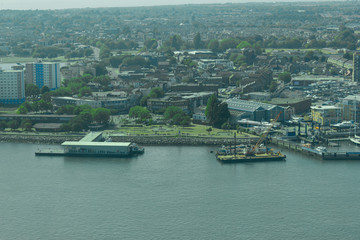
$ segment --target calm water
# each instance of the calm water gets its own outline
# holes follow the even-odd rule
[[[144,155],[129,159],[96,159],[53,157],[35,157],[34,152],[39,145],[1,143],[0,172],[0,240],[15,239],[318,239],[360,239],[360,161],[322,161],[284,150],[288,157],[286,162],[278,162],[223,165],[216,161],[209,147],[147,147]]]

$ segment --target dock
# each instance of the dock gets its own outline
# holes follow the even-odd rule
[[[37,151],[36,150],[35,155],[40,156],[65,156],[65,152],[64,149],[42,149]]]
[[[117,142],[105,141],[106,139],[102,136],[102,132],[91,132],[88,134],[79,141],[66,141],[61,144],[62,149],[54,149],[48,148],[39,150],[35,152],[35,156],[73,156],[96,157],[127,157],[144,153],[144,148],[140,147],[136,144],[131,142]]]
[[[307,147],[305,147],[297,143],[288,141],[286,140],[276,138],[272,138],[270,143],[284,148],[296,151],[324,160],[360,160],[360,152],[332,152],[324,151]]]

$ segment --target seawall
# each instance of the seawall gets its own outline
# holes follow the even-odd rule
[[[216,145],[217,146],[225,145],[234,144],[234,139],[230,138],[204,137],[189,137],[167,136],[117,136],[109,134],[108,136],[115,142],[134,142],[140,145],[175,145],[198,146],[207,145],[212,146]],[[65,141],[77,141],[84,137],[86,133],[82,134],[70,135],[58,134],[18,134],[0,133],[0,142],[13,142],[26,143],[49,144],[60,144]],[[253,144],[258,138],[240,138],[236,140],[237,145],[241,143],[247,144],[250,140]]]

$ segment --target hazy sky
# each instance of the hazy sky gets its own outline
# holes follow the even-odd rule
[[[118,7],[141,6],[167,5],[184,4],[191,4],[218,3],[224,3],[231,2],[235,3],[246,2],[255,2],[252,0],[169,0],[105,0],[0,0],[0,9],[53,9],[76,8],[84,8],[91,7],[89,8],[104,7]],[[274,0],[255,0],[255,1],[260,2],[271,2]],[[295,0],[286,0],[289,2]],[[279,0],[282,1],[287,1],[285,0]]]

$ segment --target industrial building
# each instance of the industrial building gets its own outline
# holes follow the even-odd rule
[[[275,118],[281,112],[280,116],[278,120],[279,122],[283,122],[289,120],[294,110],[290,107],[284,107],[265,103],[243,100],[234,98],[226,100],[226,102],[230,111],[242,112],[243,114],[239,117],[242,119],[247,119],[255,121],[270,121]]]

